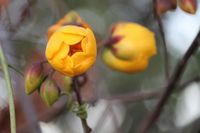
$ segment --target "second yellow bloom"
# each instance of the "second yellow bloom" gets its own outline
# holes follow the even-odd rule
[[[147,68],[149,60],[152,56],[156,54],[156,45],[155,40],[154,33],[149,30],[146,28],[138,24],[129,22],[122,22],[114,25],[113,30],[112,28],[111,38],[121,38],[115,43],[110,45],[109,48],[105,48],[103,52],[103,59],[106,64],[112,68],[116,70],[128,73],[134,73],[145,70]]]

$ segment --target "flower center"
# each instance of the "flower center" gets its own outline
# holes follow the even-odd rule
[[[69,51],[68,55],[71,56],[75,53],[78,52],[83,52],[81,45],[81,43],[76,43],[78,44],[70,45],[69,47]]]

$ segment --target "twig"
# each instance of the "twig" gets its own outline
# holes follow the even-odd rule
[[[163,44],[164,55],[165,65],[165,72],[166,78],[168,81],[170,74],[169,70],[170,66],[169,61],[169,57],[168,53],[167,46],[165,38],[164,30],[163,29],[163,25],[159,15],[157,13],[156,4],[157,6],[157,1],[155,0],[153,0],[153,9],[154,17],[158,24],[159,30],[162,38]]]
[[[24,77],[24,74],[19,70],[13,66],[9,64],[8,63],[8,67],[12,69],[23,77]]]
[[[180,85],[179,90],[180,90],[187,87],[189,85],[193,82],[197,82],[200,81],[200,76],[199,75],[195,77],[191,79],[190,79],[187,81],[186,81]]]
[[[183,73],[186,67],[188,61],[192,55],[197,49],[199,45],[200,41],[200,31],[197,36],[187,51],[183,57],[178,63],[164,91],[164,92],[161,97],[158,103],[152,113],[144,120],[139,129],[139,133],[143,133],[146,132],[149,127],[156,121],[160,114],[162,110],[162,109],[170,96],[175,88],[177,87],[179,80],[180,80]]]
[[[109,109],[110,113],[109,111],[110,115],[112,115],[112,120],[114,125],[116,129],[115,128],[116,132],[117,133],[121,133],[121,130],[120,125],[117,119],[117,117],[115,113],[111,104],[110,103]]]
[[[161,97],[162,91],[162,90],[167,87],[161,87],[159,88],[154,90],[150,89],[147,89],[144,91],[129,92],[124,94],[108,96],[104,97],[100,97],[104,99],[113,101],[114,100],[116,101],[117,100],[121,102],[132,102],[130,103],[139,102],[141,101],[153,99]],[[194,82],[199,82],[200,80],[200,75],[198,75],[184,82],[177,86],[178,90],[176,91],[179,91],[185,88],[189,85]]]
[[[79,82],[78,86],[81,87],[87,83],[88,82],[88,78],[86,73],[83,74],[78,77],[82,79],[80,80],[79,78],[79,81],[78,84]]]
[[[133,92],[126,94],[117,95],[115,96],[105,97],[105,99],[110,100],[119,100],[123,102],[129,102],[134,103],[132,102],[137,102],[145,100],[157,98],[161,96],[162,91],[159,90],[161,89],[157,89],[153,91],[152,90],[148,91]]]
[[[39,63],[44,64],[48,63],[48,61],[47,60],[43,60]]]
[[[94,131],[99,131],[102,126],[104,123],[108,114],[109,110],[110,103],[108,103],[108,104],[105,108],[103,112],[101,114],[100,118],[99,118],[97,123],[96,126],[95,126],[93,131],[96,132]]]
[[[16,121],[15,112],[14,97],[12,86],[11,81],[10,74],[9,76],[8,66],[6,58],[4,54],[4,52],[0,43],[0,57],[1,63],[5,78],[8,91],[9,103],[10,120],[11,133],[16,133]]]
[[[10,14],[8,10],[8,6],[6,4],[5,9],[6,15],[9,26],[10,27],[12,27],[12,24]]]
[[[73,88],[77,98],[78,104],[81,105],[83,104],[79,90],[78,80],[77,77],[74,77],[73,80]],[[81,118],[81,122],[85,133],[91,133],[92,130],[91,129],[88,125],[86,119]]]
[[[103,99],[109,100],[113,101],[111,100],[118,100],[122,102],[129,102],[133,103],[134,102],[138,102],[142,101],[147,100],[158,98],[161,96],[162,92],[161,90],[162,90],[167,87],[160,87],[159,89],[153,90],[149,89],[145,91],[133,92],[125,94],[115,95],[113,96],[103,97]],[[193,82],[197,82],[200,81],[200,77],[199,75],[182,83],[178,86],[178,91],[179,91],[185,88],[190,84]]]

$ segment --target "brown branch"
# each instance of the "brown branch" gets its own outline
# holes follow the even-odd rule
[[[160,88],[155,90],[147,89],[147,91],[133,92],[125,94],[111,96],[105,97],[101,97],[104,99],[113,101],[114,100],[118,100],[122,102],[129,102],[133,103],[134,102],[138,102],[142,101],[147,100],[158,98],[161,96],[162,92],[161,90],[162,90],[167,87],[160,87]],[[199,75],[197,76],[192,78],[182,83],[177,87],[179,89],[176,91],[179,91],[185,88],[193,82],[198,82],[200,81],[200,77]]]
[[[179,80],[180,80],[183,73],[186,67],[188,61],[192,55],[197,49],[199,45],[200,41],[200,31],[197,36],[187,51],[183,57],[178,63],[167,85],[164,90],[164,92],[161,97],[158,103],[153,111],[143,122],[140,127],[138,131],[139,133],[143,133],[147,131],[147,130],[158,118],[162,110],[162,109],[170,96],[175,88],[177,87]]]
[[[191,79],[190,78],[187,82],[186,80],[184,83],[183,82],[179,88],[179,90],[180,90],[187,87],[189,85],[193,82],[199,82],[200,80],[200,76],[199,75],[195,77]]]
[[[133,102],[131,103],[136,102],[138,102],[146,100],[151,99],[157,98],[161,96],[161,92],[159,88],[159,91],[158,89],[153,91],[151,90],[152,91],[148,91],[132,92],[127,94],[123,94],[114,96],[105,97],[105,99],[110,100],[118,100],[124,102]]]
[[[79,85],[77,77],[74,77],[73,80],[73,89],[76,95],[77,99],[79,105],[82,105],[83,104],[79,90]],[[81,122],[85,133],[91,133],[92,130],[91,129],[88,125],[86,119],[81,118]]]
[[[105,108],[103,112],[101,114],[100,118],[99,118],[97,123],[96,126],[95,126],[93,131],[96,132],[94,131],[99,131],[101,127],[104,123],[107,117],[109,110],[110,103],[108,103],[108,104]]]
[[[109,111],[110,115],[112,115],[112,120],[114,125],[116,129],[115,128],[116,132],[117,133],[121,133],[121,130],[120,125],[117,119],[117,117],[113,109],[112,105],[109,106],[109,109],[110,113]]]
[[[169,61],[169,57],[168,53],[167,46],[165,38],[164,30],[163,29],[163,25],[160,17],[157,13],[157,7],[156,9],[157,1],[158,0],[153,0],[153,9],[154,17],[158,24],[159,29],[163,43],[164,56],[165,64],[165,72],[166,78],[168,81],[170,73],[169,70],[170,67],[169,64],[170,66]]]

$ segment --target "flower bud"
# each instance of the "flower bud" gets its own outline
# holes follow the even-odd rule
[[[60,91],[58,87],[53,80],[49,79],[46,79],[42,84],[40,90],[40,94],[42,99],[49,107],[53,105],[58,99],[60,94]]]
[[[156,47],[155,40],[153,32],[152,32],[146,28],[138,24],[129,22],[123,22],[116,24],[114,29],[111,34],[111,38],[119,37],[120,35],[121,39],[116,42],[117,43],[111,45],[111,47],[109,47],[105,48],[102,55],[103,55],[103,59],[105,63],[106,64],[113,69],[116,70],[129,73],[133,73],[145,70],[148,65],[148,62],[151,57],[156,54]]]
[[[68,25],[61,28],[54,33],[49,40],[47,45],[45,54],[48,61],[51,66],[56,70],[60,72],[65,75],[72,77],[85,73],[94,63],[96,59],[96,55],[97,51],[96,46],[96,41],[93,33],[91,29],[72,25]]]
[[[28,95],[32,93],[33,92],[38,89],[42,82],[44,78],[44,72],[43,67],[41,63],[37,63],[37,64],[32,65],[28,70],[25,76],[25,91],[27,95],[28,93]]]
[[[156,4],[155,2],[156,5],[155,6],[157,15],[161,16],[161,15],[170,10],[172,10],[176,9],[177,5],[177,0],[156,0]]]
[[[179,0],[179,5],[182,10],[186,12],[191,14],[195,14],[197,9],[197,1],[195,0]]]

